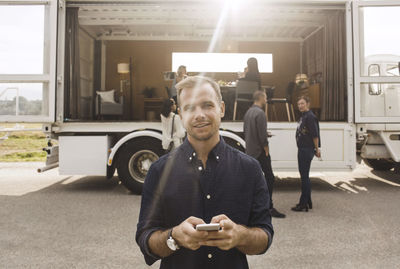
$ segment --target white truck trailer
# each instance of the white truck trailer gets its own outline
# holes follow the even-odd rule
[[[172,1],[130,0],[123,1],[81,0],[27,0],[23,1],[0,1],[0,122],[41,122],[49,140],[47,168],[59,165],[59,174],[113,176],[116,168],[120,179],[127,188],[136,193],[140,193],[149,167],[163,152],[161,145],[161,123],[155,119],[158,112],[154,105],[166,96],[164,86],[170,86],[163,76],[163,71],[175,70],[174,52],[217,53],[261,53],[271,55],[271,70],[261,74],[263,83],[276,86],[275,96],[285,96],[285,85],[299,74],[308,74],[310,81],[318,91],[312,102],[320,120],[323,160],[312,162],[312,170],[328,171],[350,170],[355,168],[357,149],[366,163],[376,169],[390,169],[400,162],[400,96],[399,57],[400,1],[268,1],[176,0]],[[277,171],[297,170],[295,135],[296,122],[287,120],[286,110],[282,109],[277,118],[268,123],[273,168]],[[222,121],[220,133],[228,143],[241,150],[245,148],[242,131],[243,122],[227,118]],[[108,108],[114,115],[101,115],[102,104],[95,91],[119,88],[118,100]],[[214,71],[207,73],[217,80],[236,80],[236,72],[222,70],[222,74]],[[155,97],[143,97],[141,89],[155,85]],[[194,63],[187,63],[188,71],[205,72],[209,70],[190,70]],[[122,63],[128,63],[128,74],[124,74]],[[54,147],[52,140],[59,140]]]

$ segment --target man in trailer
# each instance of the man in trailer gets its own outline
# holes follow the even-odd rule
[[[219,134],[219,128],[225,109],[218,84],[210,78],[202,77],[189,77],[177,84],[180,115],[187,132],[187,138],[181,146],[168,154],[163,156],[151,166],[144,184],[140,214],[137,227],[136,240],[144,256],[146,262],[149,266],[161,258],[161,268],[248,268],[246,255],[264,254],[271,244],[274,231],[271,223],[268,188],[258,162],[247,155],[227,145]]]
[[[244,117],[244,132],[246,144],[246,153],[258,160],[263,171],[269,192],[270,204],[270,213],[272,217],[281,218],[286,218],[285,214],[281,213],[273,207],[272,196],[273,186],[275,179],[271,164],[271,158],[269,152],[267,129],[267,120],[263,109],[264,109],[267,102],[266,94],[262,91],[256,91],[253,95],[253,106],[249,108]]]

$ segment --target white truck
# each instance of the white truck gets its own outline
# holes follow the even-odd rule
[[[309,84],[318,85],[318,94],[312,102],[319,105],[315,109],[320,118],[323,161],[313,161],[312,170],[329,171],[350,170],[355,168],[358,150],[364,162],[376,169],[390,169],[400,163],[400,69],[399,28],[400,1],[304,1],[288,0],[278,1],[166,0],[162,1],[146,0],[107,1],[99,0],[25,0],[21,1],[0,1],[0,122],[41,122],[49,140],[47,165],[43,170],[59,166],[59,174],[113,176],[116,169],[121,182],[133,192],[140,193],[149,167],[163,152],[161,145],[161,123],[156,120],[157,102],[166,97],[163,87],[170,82],[164,80],[162,71],[175,70],[176,62],[172,59],[175,52],[218,53],[260,53],[271,54],[273,69],[262,75],[262,82],[277,86],[275,96],[285,95],[285,85],[299,74],[306,73],[310,78]],[[281,108],[278,119],[268,122],[273,170],[297,170],[296,146],[294,137],[296,124]],[[229,144],[241,150],[245,148],[242,131],[243,123],[225,118],[222,123],[220,133]],[[115,115],[101,115],[102,102],[95,92],[120,87],[119,101],[114,101],[107,109]],[[213,72],[209,74],[217,80],[235,80],[236,72]],[[156,98],[142,95],[142,87],[157,84]],[[119,62],[128,62],[127,75]],[[188,71],[201,72],[208,70],[191,70],[188,62]],[[59,140],[54,147],[52,140]],[[321,76],[310,76],[315,73]]]

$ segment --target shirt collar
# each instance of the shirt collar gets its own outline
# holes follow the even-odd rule
[[[253,104],[252,107],[255,107],[261,110],[263,110],[261,107],[255,104]]]
[[[219,162],[223,157],[223,155],[226,144],[222,136],[220,136],[220,140],[209,153],[209,157],[214,157],[217,162]],[[186,138],[180,148],[182,149],[184,154],[185,158],[187,158],[188,162],[192,162],[197,159],[197,154],[190,143],[187,138]]]

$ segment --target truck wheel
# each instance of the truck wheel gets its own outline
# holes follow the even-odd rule
[[[120,149],[116,164],[119,178],[126,188],[136,194],[141,194],[146,175],[152,163],[159,159],[159,157],[163,154],[163,150],[161,146],[161,141],[155,139],[142,138],[129,141]]]
[[[366,165],[374,169],[375,170],[384,171],[392,169],[394,167],[394,163],[391,162],[385,159],[363,159]]]
[[[240,143],[235,140],[232,139],[228,137],[223,137],[224,141],[229,145],[234,148],[240,151],[245,152],[245,150]]]

